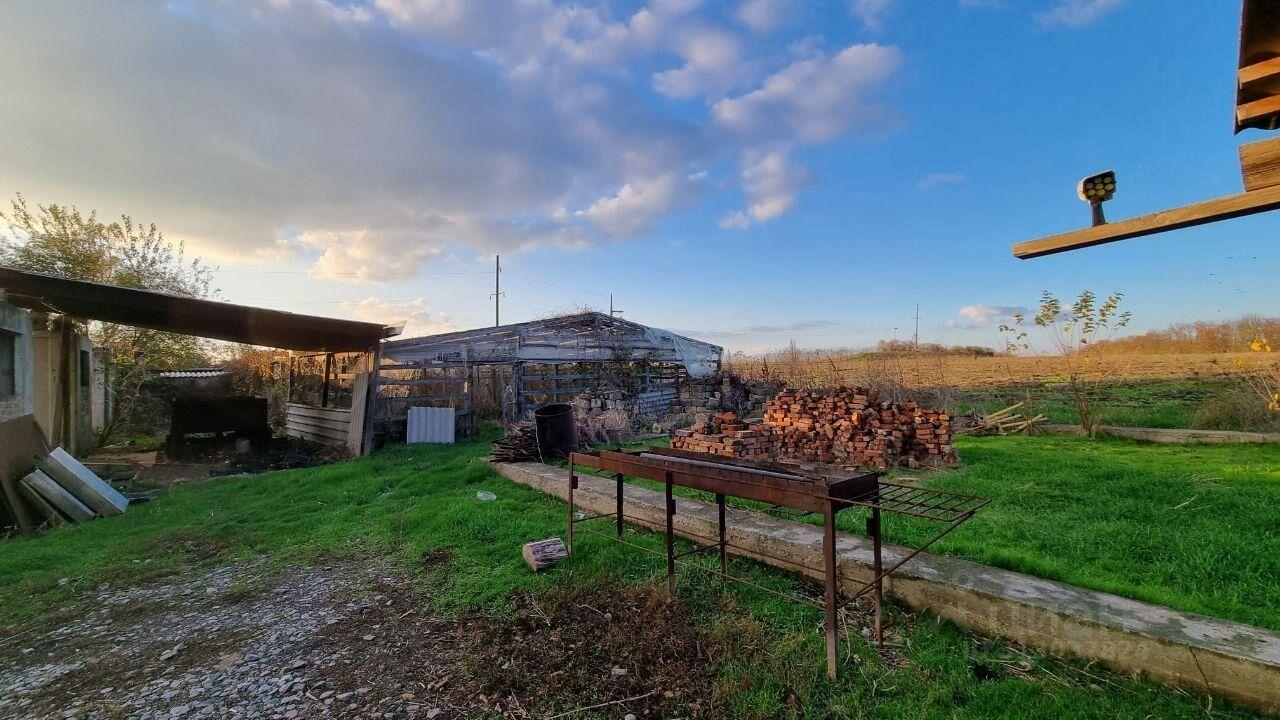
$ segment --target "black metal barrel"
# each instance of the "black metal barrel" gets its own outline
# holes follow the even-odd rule
[[[563,403],[552,403],[537,408],[534,412],[536,434],[540,457],[545,461],[562,458],[567,458],[569,454],[578,450],[577,434],[573,406]]]

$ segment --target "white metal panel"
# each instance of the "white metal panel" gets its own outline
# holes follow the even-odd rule
[[[451,444],[455,442],[455,410],[451,408],[423,407],[413,407],[408,410],[406,443],[444,443]]]

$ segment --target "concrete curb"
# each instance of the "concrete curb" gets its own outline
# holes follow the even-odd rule
[[[1016,641],[1051,653],[1096,659],[1120,672],[1143,675],[1198,691],[1212,693],[1268,713],[1280,713],[1280,633],[1235,622],[1211,618],[953,558],[923,553],[888,579],[885,591],[912,608],[927,610],[967,628]],[[729,508],[729,542],[749,550],[737,553],[783,569],[820,579],[822,528],[759,513]],[[492,463],[495,470],[508,479],[564,499],[567,494],[567,470],[534,463]],[[867,538],[840,533],[837,537],[838,564],[843,583],[849,591],[870,577],[871,545]],[[676,534],[695,540],[713,543],[717,526],[716,505],[690,499],[677,498]],[[624,514],[631,523],[656,528],[665,527],[662,493],[627,483],[624,493]],[[574,503],[590,514],[614,512],[614,480],[581,475]],[[885,565],[890,565],[907,553],[900,546],[884,546]]]
[[[1116,437],[1162,444],[1189,444],[1193,443],[1216,444],[1255,444],[1280,443],[1280,433],[1268,433],[1233,431],[1128,427],[1103,425],[1098,428],[1099,433]],[[1050,434],[1073,435],[1083,435],[1083,431],[1078,425],[1060,424],[1044,424],[1035,426],[1035,431]]]

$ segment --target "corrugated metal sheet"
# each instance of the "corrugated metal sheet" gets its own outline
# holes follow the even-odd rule
[[[446,443],[451,444],[455,442],[455,410],[451,408],[423,407],[415,407],[408,409],[406,443]]]

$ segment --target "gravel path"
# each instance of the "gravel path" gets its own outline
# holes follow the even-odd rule
[[[433,705],[420,691],[397,693],[395,687],[343,687],[342,678],[360,674],[344,672],[361,661],[362,641],[372,648],[378,639],[375,627],[357,636],[355,627],[373,606],[379,609],[404,596],[402,581],[374,566],[344,565],[315,568],[274,568],[254,563],[190,572],[153,584],[119,590],[104,585],[84,594],[77,606],[59,614],[60,620],[17,632],[0,632],[0,717],[136,719],[187,718],[323,718],[327,717],[446,718],[455,715]],[[348,638],[353,648],[334,647],[334,638]]]

